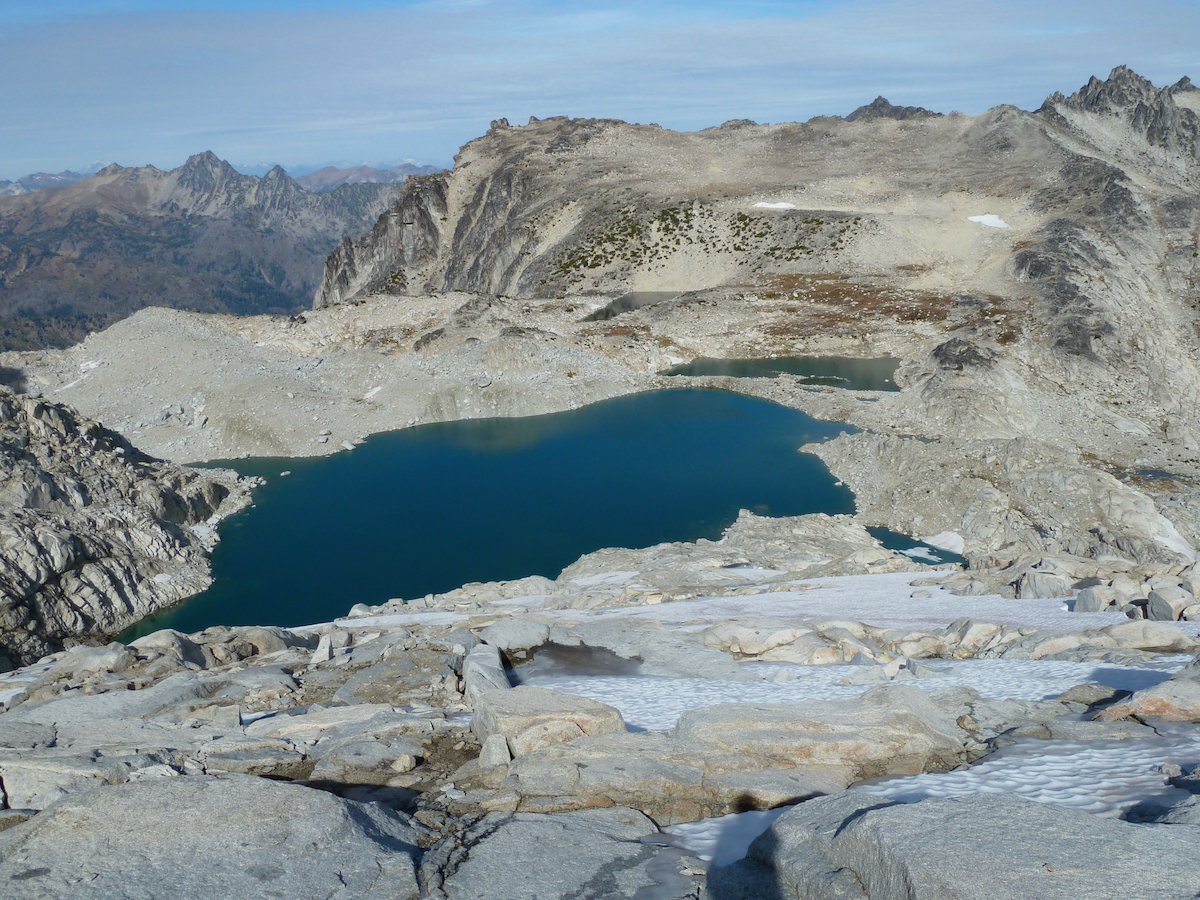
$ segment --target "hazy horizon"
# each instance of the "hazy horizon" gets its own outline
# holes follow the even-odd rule
[[[10,126],[0,155],[0,180],[84,168],[97,159],[170,169],[206,149],[244,169],[278,162],[291,172],[335,160],[413,160],[415,164],[448,165],[460,146],[485,132],[494,118],[522,124],[531,116],[607,117],[689,131],[736,119],[781,122],[845,114],[881,95],[896,104],[975,114],[1005,103],[1032,110],[1054,91],[1069,93],[1123,63],[1163,87],[1186,75],[1200,77],[1200,3],[1174,0],[1137,7],[1104,0],[1086,6],[1066,0],[963,4],[940,0],[824,0],[635,4],[627,0],[557,3],[478,0],[312,0],[300,4],[266,0],[45,0],[37,5],[0,4],[0,72],[8,89],[0,100],[0,116]]]

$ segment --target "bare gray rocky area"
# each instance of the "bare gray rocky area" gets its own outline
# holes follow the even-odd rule
[[[231,472],[199,472],[149,458],[116,433],[62,405],[0,389],[0,531],[4,549],[0,563],[0,668],[29,662],[77,640],[111,637],[149,614],[197,593],[210,583],[208,555],[217,539],[216,525],[226,515],[249,503],[249,486]]]
[[[60,399],[120,432],[109,437],[177,462],[242,455],[325,455],[377,431],[439,420],[544,413],[630,392],[685,385],[743,391],[862,429],[811,449],[857,494],[856,516],[765,518],[744,512],[719,540],[596,550],[551,579],[538,576],[388,602],[309,629],[214,627],[192,636],[165,631],[122,645],[66,647],[0,679],[0,877],[12,897],[153,895],[156,866],[169,867],[172,896],[210,896],[215,872],[247,896],[748,898],[1194,896],[1200,873],[1192,852],[1200,756],[1197,373],[1197,93],[1186,79],[1162,90],[1123,68],[1031,113],[1004,106],[976,118],[871,103],[852,118],[770,126],[738,121],[692,135],[610,121],[546,120],[515,128],[502,121],[461,151],[454,171],[413,179],[371,233],[332,255],[313,310],[295,318],[229,318],[148,309],[72,349],[0,358],[42,397],[3,398],[27,429]],[[897,391],[843,391],[800,379],[672,378],[656,373],[685,359],[801,355],[898,356]],[[880,546],[863,527],[878,524],[963,551],[968,567],[929,567]],[[726,850],[738,817],[789,806],[738,858],[705,851],[679,828],[700,822]],[[172,803],[197,812],[156,850],[112,828],[113,817],[155,823]],[[600,322],[585,318],[625,290],[668,290],[677,296]],[[113,873],[145,865],[146,879],[119,883]],[[64,498],[71,484],[43,465]]]

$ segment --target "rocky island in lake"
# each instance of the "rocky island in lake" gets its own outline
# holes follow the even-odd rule
[[[1200,198],[1200,95],[1187,78],[1162,89],[1123,67],[1031,112],[1004,105],[974,117],[875,102],[848,115],[768,126],[739,120],[692,134],[592,118],[502,121],[462,148],[451,171],[411,177],[368,234],[344,240],[328,259],[311,309],[300,315],[240,317],[147,308],[66,350],[4,353],[0,421],[0,653],[0,895],[5,897],[670,898],[1186,898],[1200,890],[1200,564]],[[207,588],[219,522],[251,502],[256,484],[232,471],[188,468],[199,461],[354,454],[368,435],[434,423],[550,414],[633,394],[681,388],[736,392],[846,426],[803,445],[854,498],[854,510],[770,516],[743,509],[721,534],[637,547],[595,547],[557,572],[529,572],[369,603],[353,594],[332,621],[160,629],[120,644],[120,631]],[[864,360],[861,385],[838,369],[754,368],[746,360]],[[912,539],[889,550],[879,529]],[[938,547],[966,563],[932,561]]]

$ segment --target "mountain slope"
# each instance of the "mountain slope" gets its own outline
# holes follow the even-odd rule
[[[453,171],[412,179],[369,234],[343,244],[329,257],[316,308],[369,294],[461,290],[528,298],[634,290],[787,292],[812,278],[847,281],[820,318],[804,305],[794,305],[794,334],[836,330],[865,340],[906,316],[935,325],[966,302],[976,310],[965,336],[1071,387],[1082,377],[1130,381],[1159,411],[1144,410],[1182,441],[1197,442],[1200,372],[1197,368],[1200,213],[1200,93],[1186,79],[1164,90],[1122,67],[1069,97],[1054,95],[1035,113],[1002,106],[983,114],[847,120],[830,118],[770,126],[736,122],[690,134],[608,120],[543,120],[516,129],[501,121],[461,150]],[[877,300],[880,289],[899,292],[911,302],[904,308]]]
[[[397,189],[385,184],[344,185],[320,196],[306,192],[278,166],[263,177],[244,176],[210,152],[191,157],[184,166],[165,172],[151,166],[131,169],[113,165],[76,184],[0,199],[0,346],[11,349],[71,343],[91,331],[149,305],[240,313],[296,313],[313,294],[325,256],[344,234],[357,232],[376,218]]]

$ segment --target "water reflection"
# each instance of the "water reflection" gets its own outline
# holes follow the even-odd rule
[[[604,307],[585,317],[584,321],[590,322],[597,321],[607,321],[621,314],[669,300],[679,296],[679,292],[640,291],[627,293],[617,298]]]
[[[900,360],[889,357],[866,359],[839,357],[782,357],[770,359],[723,359],[701,358],[690,363],[669,369],[661,374],[668,375],[751,377],[773,377],[780,374],[790,374],[802,377],[811,384],[843,387],[854,390],[898,391],[893,378]]]

